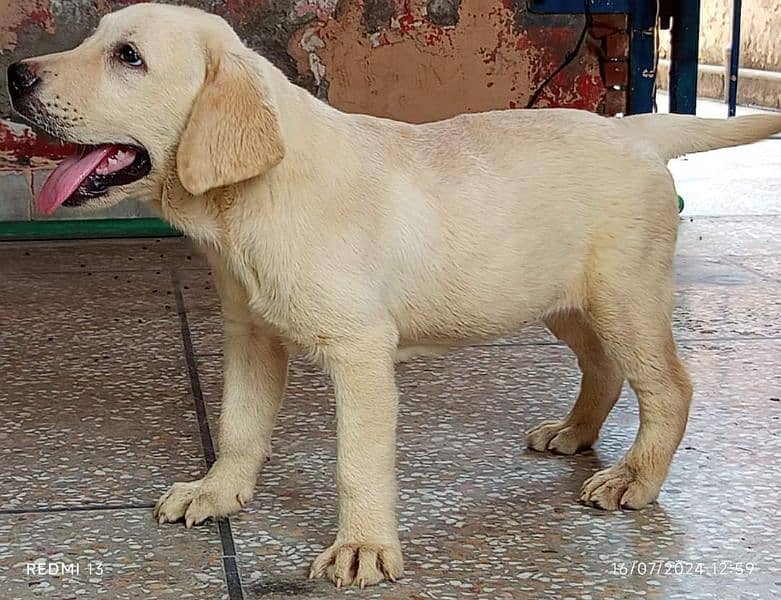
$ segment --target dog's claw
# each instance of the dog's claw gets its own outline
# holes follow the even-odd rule
[[[323,551],[314,561],[310,570],[310,579],[325,576],[332,581],[336,588],[345,588],[351,586],[363,588],[388,580],[394,582],[403,575],[403,561],[398,543],[392,544],[363,543],[358,542],[337,542]]]

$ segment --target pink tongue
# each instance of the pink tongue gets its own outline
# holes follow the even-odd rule
[[[38,195],[38,208],[44,214],[49,214],[62,204],[78,189],[82,182],[104,162],[110,157],[115,155],[123,148],[115,145],[100,145],[83,154],[70,156],[63,160],[60,164],[48,177],[44,183]],[[106,169],[110,172],[118,169]]]

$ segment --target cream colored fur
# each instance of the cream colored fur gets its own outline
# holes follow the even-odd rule
[[[527,438],[532,449],[570,454],[593,444],[626,379],[637,393],[641,424],[634,444],[617,464],[597,473],[583,485],[581,500],[604,509],[639,508],[656,499],[686,424],[692,389],[672,338],[673,259],[678,221],[675,189],[665,161],[675,154],[752,141],[781,129],[781,116],[740,118],[719,123],[674,115],[610,119],[574,110],[494,111],[419,126],[338,111],[290,83],[273,65],[244,46],[222,19],[182,7],[136,5],[105,17],[95,35],[70,52],[32,59],[42,78],[39,95],[70,102],[75,120],[62,124],[57,103],[35,121],[64,139],[86,143],[136,141],[148,149],[155,168],[145,180],[112,191],[91,206],[107,206],[129,196],[141,196],[204,249],[213,268],[225,316],[225,383],[219,435],[219,459],[201,481],[174,484],[154,510],[160,522],[184,520],[188,526],[237,511],[250,500],[262,464],[270,456],[272,428],[284,390],[289,352],[301,353],[330,373],[336,389],[339,523],[335,543],[313,562],[311,576],[328,575],[337,585],[368,584],[399,577],[403,569],[396,517],[395,436],[398,402],[393,360],[504,334],[541,319],[575,351],[583,373],[582,389],[569,415],[534,428]],[[115,43],[131,38],[149,65],[146,73],[129,72],[105,57]]]

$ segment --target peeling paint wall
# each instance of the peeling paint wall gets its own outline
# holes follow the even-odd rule
[[[514,6],[510,3],[475,0],[440,0],[397,2],[389,0],[344,3],[338,17],[310,23],[299,29],[289,41],[288,54],[295,59],[298,73],[311,73],[318,95],[346,111],[363,112],[415,122],[435,120],[461,113],[524,106],[535,87],[563,60],[565,53],[574,46],[580,33],[578,16],[560,25],[547,26],[536,23],[519,26]],[[604,93],[597,56],[585,54],[577,66],[569,70],[544,93],[539,104],[597,109]]]
[[[292,81],[340,109],[417,122],[435,120],[466,112],[525,106],[533,91],[565,58],[578,40],[584,17],[576,15],[543,16],[527,13],[525,0],[191,0],[185,3],[225,16],[247,43],[282,69]],[[21,58],[72,48],[89,33],[102,15],[137,0],[0,0],[0,84],[5,91],[6,66]],[[36,218],[29,201],[53,162],[65,155],[68,149],[38,137],[12,114],[6,93],[0,94],[0,219]],[[537,106],[566,106],[606,112],[621,111],[626,94],[610,92],[606,103],[605,67],[601,64],[597,44],[587,44],[574,62],[554,79],[541,96]],[[134,216],[139,207],[126,204],[111,216]]]

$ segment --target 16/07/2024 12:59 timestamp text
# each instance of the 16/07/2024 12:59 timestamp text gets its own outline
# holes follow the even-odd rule
[[[637,575],[644,576],[707,575],[712,576],[729,575],[751,575],[757,568],[755,564],[750,562],[733,562],[729,561],[699,562],[676,560],[638,561],[617,561],[612,563],[610,573],[617,576],[624,576]]]

